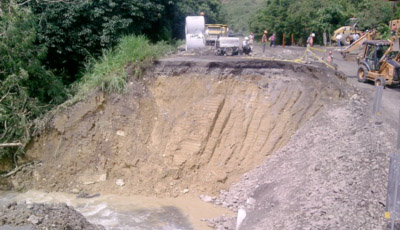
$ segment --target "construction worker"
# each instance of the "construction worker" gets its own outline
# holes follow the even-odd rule
[[[245,37],[245,38],[242,44],[242,49],[244,54],[249,55],[251,53],[252,49],[250,45],[250,42],[248,37]]]
[[[249,44],[249,37],[245,37],[242,43],[243,48],[244,46],[248,46]]]
[[[332,51],[329,51],[329,54],[327,58],[327,62],[329,63],[333,63],[333,56]]]
[[[397,25],[394,23],[393,23],[391,28],[392,36],[395,36],[397,31]]]
[[[252,45],[253,45],[254,41],[254,34],[252,31],[249,36],[249,44]]]
[[[337,42],[337,46],[340,47],[341,45],[341,40],[343,36],[342,32],[341,34],[340,32],[338,35],[337,33],[336,40]]]
[[[354,38],[352,34],[350,34],[350,36],[349,34],[347,38],[350,44],[350,45],[354,42]]]
[[[270,48],[271,46],[275,48],[275,43],[276,37],[274,32],[273,35],[269,38],[270,42]]]
[[[354,41],[357,41],[360,37],[358,33],[355,33],[353,36]]]
[[[263,54],[265,51],[267,40],[268,31],[266,30],[265,29],[263,36],[262,35],[262,40],[261,40],[263,44]]]
[[[310,34],[310,35],[307,40],[307,47],[313,47],[314,40],[315,36],[315,33],[314,33]]]

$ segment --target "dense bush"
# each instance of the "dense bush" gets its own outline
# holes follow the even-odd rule
[[[102,50],[109,48],[116,44],[123,34],[138,34],[151,27],[160,17],[165,7],[157,1],[125,0],[119,0],[107,1],[101,0],[81,1],[77,0],[72,3],[66,2],[57,2],[51,3],[44,1],[32,1],[30,6],[35,14],[40,20],[37,31],[39,43],[44,44],[47,49],[47,66],[58,71],[65,74],[64,82],[68,84],[76,80],[76,75],[84,63],[86,57],[93,56],[95,57],[101,54]]]
[[[44,113],[53,105],[63,102],[66,97],[64,88],[60,80],[42,65],[42,61],[46,56],[46,50],[44,46],[36,44],[35,19],[31,12],[27,9],[12,9],[9,11],[3,12],[0,17],[0,114],[0,139],[2,143],[9,142],[24,142],[29,139],[31,130],[31,122]],[[0,149],[0,158],[7,156],[15,150],[11,149]]]
[[[40,20],[37,33],[39,42],[47,46],[47,66],[65,75],[64,82],[68,84],[79,78],[78,73],[87,57],[96,57],[101,54],[102,50],[113,47],[123,35],[134,34],[146,34],[152,41],[167,40],[171,41],[175,38],[183,38],[184,28],[184,18],[188,15],[199,15],[202,10],[212,22],[218,18],[219,0],[204,0],[194,1],[180,0],[176,1],[164,0],[114,0],[110,1],[98,0],[85,1],[76,0],[71,3],[62,1],[51,3],[44,1],[31,1],[30,6]]]

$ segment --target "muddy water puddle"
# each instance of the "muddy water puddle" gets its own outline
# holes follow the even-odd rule
[[[73,207],[87,218],[91,223],[100,224],[109,230],[184,230],[197,229],[202,230],[211,229],[200,219],[207,218],[214,218],[223,215],[233,215],[231,211],[202,201],[198,198],[189,197],[173,198],[160,198],[136,196],[128,196],[106,195],[87,199],[85,198],[77,198],[75,194],[59,193],[47,193],[39,191],[29,191],[24,193],[4,192],[0,192],[0,206],[14,201],[18,202],[37,203],[64,203]]]

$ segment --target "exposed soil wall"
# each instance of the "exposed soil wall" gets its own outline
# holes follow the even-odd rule
[[[28,160],[37,160],[43,162],[32,170],[23,170],[11,178],[14,189],[42,189],[52,191],[79,191],[124,194],[137,194],[167,196],[177,196],[184,193],[201,194],[216,194],[222,189],[228,189],[231,184],[238,181],[241,175],[260,164],[269,154],[285,145],[293,133],[311,117],[332,101],[344,96],[344,82],[334,72],[309,66],[291,64],[279,62],[241,61],[229,60],[229,63],[221,61],[182,61],[170,59],[158,62],[155,66],[147,71],[143,80],[133,80],[129,84],[129,91],[123,95],[106,95],[96,92],[85,101],[77,104],[55,116],[49,129],[30,143],[27,153]],[[27,176],[33,178],[27,181]]]

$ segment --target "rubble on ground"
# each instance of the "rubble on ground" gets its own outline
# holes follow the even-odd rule
[[[18,204],[14,202],[0,208],[0,228],[4,228],[8,227],[13,228],[22,228],[32,230],[58,230],[62,229],[85,230],[106,230],[103,226],[92,224],[87,221],[84,216],[71,207],[65,204],[40,204],[36,203],[30,204],[24,203]]]
[[[313,118],[294,135],[285,147],[276,152],[258,167],[242,177],[239,183],[233,185],[229,191],[221,191],[220,195],[214,202],[235,211],[240,207],[244,207],[248,213],[241,229],[383,229],[386,224],[383,215],[385,210],[389,155],[395,152],[394,144],[396,136],[387,124],[377,126],[376,121],[371,115],[370,107],[362,95],[353,95],[350,100],[339,103],[322,111]],[[235,218],[222,217],[208,221],[217,229],[234,229]]]

